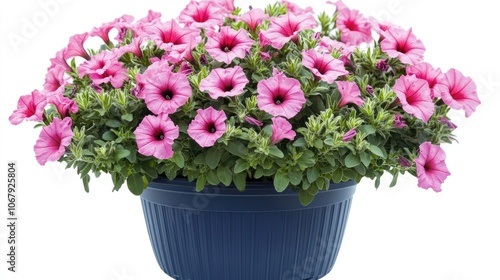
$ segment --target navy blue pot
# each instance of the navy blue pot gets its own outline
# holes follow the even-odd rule
[[[141,197],[147,228],[156,258],[162,270],[173,279],[188,280],[308,280],[319,279],[331,271],[339,250],[356,186],[353,181],[337,184],[331,184],[329,191],[320,191],[311,204],[305,207],[300,204],[296,193],[288,189],[278,194],[271,183],[247,183],[247,191],[241,192],[233,188],[206,187],[204,191],[197,193],[194,184],[184,179],[169,180],[165,178],[159,178],[150,184]]]

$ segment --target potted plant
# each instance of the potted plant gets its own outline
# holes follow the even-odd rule
[[[203,273],[220,273],[220,269],[202,261],[181,268],[178,262],[206,252],[209,256],[230,251],[226,246],[243,242],[241,236],[229,242],[226,235],[221,243],[214,242],[214,226],[204,226],[201,217],[222,211],[220,218],[211,218],[224,231],[252,232],[256,227],[244,204],[268,217],[259,228],[290,219],[279,211],[296,213],[300,208],[309,211],[288,224],[301,233],[289,238],[305,249],[290,260],[291,264],[303,264],[310,256],[308,250],[328,260],[308,271],[283,264],[284,257],[275,263],[264,262],[263,271],[277,269],[274,275],[315,279],[328,273],[336,257],[355,184],[365,177],[373,179],[378,188],[382,174],[389,173],[394,178],[390,186],[395,186],[399,174],[409,173],[418,177],[418,187],[440,191],[441,184],[449,174],[440,144],[454,142],[454,125],[446,115],[452,109],[464,110],[468,117],[479,103],[474,82],[455,68],[444,72],[423,60],[424,45],[411,30],[370,20],[339,2],[334,3],[331,13],[320,13],[316,19],[311,11],[284,1],[263,8],[243,9],[235,8],[231,1],[191,1],[176,20],[163,21],[155,11],[137,21],[126,15],[91,31],[73,36],[67,47],[58,52],[51,62],[43,89],[21,97],[17,108],[10,117],[11,124],[19,124],[24,120],[35,121],[42,127],[39,140],[35,143],[35,154],[39,164],[57,160],[65,162],[80,174],[85,190],[89,191],[90,174],[110,173],[116,191],[125,184],[132,193],[142,196],[148,228],[159,263],[168,274],[179,279],[199,279]],[[272,235],[270,240],[244,244],[232,255],[219,257],[232,260],[243,252],[260,252],[255,257],[261,257],[272,242]],[[303,238],[316,221],[316,214],[331,224],[317,229],[323,233]],[[104,45],[90,49],[85,43],[89,37],[100,37]],[[184,245],[175,247],[182,236],[188,236]],[[172,208],[161,206],[159,199],[166,199]],[[255,192],[264,194],[256,201],[241,200],[256,197]],[[301,230],[297,229],[306,219],[312,223]],[[116,38],[108,37],[111,29],[119,31]],[[182,225],[167,226],[174,220],[183,220]],[[165,249],[175,252],[176,257],[166,257]],[[285,194],[277,200],[264,201],[280,194]],[[193,203],[205,197],[210,203]],[[229,208],[236,208],[237,214],[227,214]],[[269,182],[270,189],[255,182]],[[280,204],[292,206],[283,211]],[[154,222],[153,217],[167,218]]]

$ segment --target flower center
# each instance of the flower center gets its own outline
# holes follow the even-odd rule
[[[274,103],[277,105],[279,105],[283,103],[284,102],[284,98],[281,96],[277,96],[276,98],[275,96]]]
[[[232,83],[228,84],[225,84],[223,88],[223,91],[227,92],[231,92],[229,91],[233,90],[234,87]]]
[[[154,137],[156,140],[164,140],[165,136],[163,132],[157,132]]]
[[[171,90],[167,90],[163,92],[162,95],[166,100],[170,100],[172,99],[174,94],[173,93]]]
[[[213,124],[209,124],[208,127],[208,131],[211,133],[215,133],[217,130],[214,124],[212,123]]]

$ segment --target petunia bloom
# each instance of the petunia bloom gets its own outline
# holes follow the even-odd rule
[[[54,67],[48,69],[47,73],[45,77],[44,89],[48,92],[53,92],[66,85],[67,82],[64,76],[66,72],[66,70],[63,66],[59,65],[55,65]]]
[[[298,38],[298,33],[304,30],[309,29],[315,28],[317,26],[317,22],[311,14],[295,15],[292,13],[288,13],[275,18],[270,19],[271,22],[267,30],[261,30],[260,33],[262,39],[266,44],[270,44],[273,48],[277,49],[281,49],[285,44],[291,40],[296,42]]]
[[[451,174],[447,168],[445,161],[446,155],[442,148],[438,145],[434,145],[429,142],[425,142],[420,145],[419,150],[419,154],[418,158],[413,161],[416,163],[416,168],[418,179],[418,186],[422,188],[427,189],[432,188],[434,191],[439,192],[441,191],[441,185],[445,180]]]
[[[229,64],[233,61],[234,58],[244,58],[251,48],[254,42],[249,36],[247,31],[243,28],[236,30],[228,26],[221,27],[220,32],[210,31],[207,35],[208,38],[205,47],[206,51],[217,61]]]
[[[252,32],[255,32],[258,26],[260,26],[263,20],[269,18],[269,15],[265,14],[263,10],[258,8],[256,8],[247,12],[241,16],[241,20],[247,24],[249,28]]]
[[[362,43],[367,43],[372,40],[371,33],[371,28],[370,24],[366,18],[360,14],[358,10],[352,9],[347,8],[342,2],[343,1],[339,1],[334,4],[337,6],[338,15],[336,21],[336,25],[341,33],[341,41],[349,45],[359,45]]]
[[[17,108],[12,114],[9,118],[10,124],[16,125],[20,123],[24,120],[33,121],[42,121],[43,119],[44,108],[47,103],[47,97],[38,90],[34,90],[31,94],[22,96],[18,99]]]
[[[181,73],[174,73],[171,68],[163,67],[160,64],[158,68],[153,69],[149,72],[145,72],[143,77],[141,79],[143,86],[140,96],[143,96],[148,109],[155,114],[163,113],[168,114],[174,113],[178,108],[186,103],[193,93],[186,75]]]
[[[294,14],[297,15],[301,15],[309,13],[313,13],[313,9],[310,7],[308,7],[304,9],[292,2],[284,0],[281,0],[281,3],[284,4],[289,12]]]
[[[415,75],[417,78],[425,80],[428,82],[431,93],[431,98],[441,98],[441,92],[446,91],[448,87],[444,83],[445,78],[443,74],[439,68],[435,69],[428,62],[422,62],[417,64],[406,67],[406,71],[407,75]]]
[[[326,54],[330,54],[335,51],[339,53],[340,55],[339,59],[344,62],[344,65],[348,60],[349,56],[356,50],[356,46],[350,45],[348,45],[342,42],[335,40],[332,39],[326,36],[323,36],[318,43],[318,51]]]
[[[128,80],[128,70],[124,68],[123,63],[118,61],[118,57],[111,53],[106,51],[102,51],[102,52],[98,54],[93,56],[90,60],[85,62],[78,66],[78,71],[80,79],[81,78],[86,75],[92,80],[94,84],[99,85],[110,82],[114,88],[120,88],[123,84],[125,80]]]
[[[416,78],[413,74],[410,76],[401,76],[396,82],[393,88],[393,90],[396,94],[401,104],[404,111],[426,122],[434,114],[434,104],[432,100],[428,83],[424,80]]]
[[[293,117],[301,110],[303,105],[306,101],[304,93],[301,88],[299,81],[293,78],[286,77],[283,72],[279,72],[275,69],[272,77],[259,81],[257,85],[257,104],[260,109],[274,116],[282,116],[289,119]]]
[[[212,70],[209,75],[200,82],[199,87],[200,91],[208,91],[211,98],[216,99],[220,97],[230,97],[235,96],[241,94],[244,90],[249,81],[245,75],[242,68],[240,66],[236,66],[232,68],[217,68]]]
[[[272,121],[271,130],[272,128],[272,133],[270,142],[271,146],[276,144],[283,139],[287,139],[292,140],[294,139],[296,135],[295,131],[292,130],[292,126],[289,121],[282,117],[275,117],[271,119]]]
[[[134,132],[138,148],[139,153],[146,156],[153,156],[159,159],[167,159],[172,157],[174,153],[172,147],[174,140],[178,138],[179,134],[179,130],[178,126],[174,124],[167,114],[160,114],[157,116],[151,115],[145,116]]]
[[[464,76],[461,72],[455,69],[450,69],[445,75],[444,83],[446,86],[445,90],[442,92],[441,97],[444,103],[448,105],[452,108],[457,110],[462,109],[465,111],[465,116],[468,117],[474,112],[477,106],[481,103],[477,94],[477,90],[476,85],[472,79]]]
[[[221,5],[216,4],[211,1],[203,1],[199,2],[197,1],[191,0],[181,12],[179,18],[179,22],[184,24],[188,27],[208,29],[214,29],[215,26],[222,26],[223,22],[223,18],[227,11],[220,6]]]
[[[47,126],[43,127],[38,140],[36,142],[35,147],[34,145],[35,156],[37,160],[40,165],[44,165],[49,161],[55,161],[61,158],[61,157],[65,152],[66,147],[70,145],[73,135],[74,135],[71,127],[72,123],[71,118],[67,117],[63,119],[54,118],[52,122]]]
[[[152,25],[145,28],[146,33],[147,33],[159,48],[165,50],[167,60],[172,63],[177,63],[181,61],[188,52],[189,54],[196,45],[196,43],[201,42],[200,31],[199,29],[186,27],[180,27],[173,19],[172,21],[162,22],[159,21]]]
[[[388,28],[385,32],[381,32],[384,37],[385,38],[381,41],[380,46],[382,51],[387,53],[389,57],[398,58],[402,63],[409,64],[416,64],[422,61],[425,50],[423,43],[412,33],[412,29],[407,30],[397,27],[393,26]]]
[[[86,31],[85,33],[79,34],[74,35],[70,37],[70,40],[68,45],[66,49],[68,49],[67,50],[64,56],[64,59],[69,59],[78,56],[88,60],[90,59],[90,57],[86,50],[85,51],[84,44],[85,42],[89,36],[89,35]]]
[[[123,26],[129,26],[129,24],[133,22],[134,18],[133,16],[128,15],[124,15],[118,18],[117,18],[110,22],[104,23],[99,27],[94,27],[90,33],[89,35],[92,36],[97,36],[101,38],[105,43],[105,44],[109,44],[111,42],[109,38],[109,32],[113,29],[119,29]]]
[[[324,81],[330,84],[332,83],[340,76],[348,74],[348,71],[345,70],[344,64],[341,60],[333,58],[330,54],[322,54],[313,49],[306,51],[302,51],[302,65],[309,69],[315,76]]]
[[[194,140],[202,147],[208,147],[213,146],[218,139],[226,132],[226,126],[225,122],[227,118],[225,112],[216,110],[212,107],[209,107],[205,109],[198,109],[196,117],[192,120],[188,127],[187,132],[190,137]]]
[[[336,81],[337,86],[341,96],[339,104],[339,108],[349,103],[352,103],[357,105],[360,106],[364,103],[364,101],[360,96],[361,92],[359,88],[355,82],[343,81]]]
[[[74,114],[78,112],[78,107],[76,102],[72,99],[66,98],[68,97],[63,96],[63,92],[64,91],[60,90],[55,92],[47,98],[47,104],[51,104],[54,105],[57,110],[57,111],[61,117],[62,118],[66,117],[70,115],[70,113]]]

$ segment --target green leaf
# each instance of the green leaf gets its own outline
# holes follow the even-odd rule
[[[206,164],[206,157],[207,153],[202,153],[195,157],[195,158],[193,162],[198,165]]]
[[[349,153],[346,157],[344,161],[347,168],[350,168],[358,166],[361,162],[359,157],[358,156],[351,153]]]
[[[275,174],[274,179],[274,185],[277,192],[282,192],[288,187],[289,183],[289,179],[287,175],[287,174],[282,171],[279,171]]]
[[[172,158],[172,159],[179,168],[183,168],[185,163],[183,154],[180,152],[175,152]]]
[[[102,134],[102,139],[108,141],[112,141],[116,139],[116,135],[111,131],[106,131],[106,132]]]
[[[393,171],[393,177],[391,182],[389,186],[390,188],[394,187],[397,183],[398,178],[399,174],[396,170],[394,173]]]
[[[135,195],[140,195],[143,191],[145,187],[144,181],[141,175],[137,173],[133,173],[127,177],[127,185],[130,191],[131,192]]]
[[[302,190],[302,188],[299,192],[299,195],[298,195],[300,203],[304,206],[306,206],[310,204],[313,200],[314,199],[314,195],[312,195],[306,190]]]
[[[317,180],[318,176],[319,178],[319,173],[317,169],[313,167],[307,169],[307,174],[306,172],[307,180],[311,183],[312,183]]]
[[[247,170],[249,166],[248,167],[248,163],[244,160],[242,159],[238,159],[236,162],[234,169],[235,174],[236,173],[239,173]]]
[[[115,152],[115,158],[116,160],[120,160],[121,159],[129,156],[130,155],[130,151],[126,149],[122,149],[124,148],[120,149],[116,149],[118,150]]]
[[[298,171],[289,171],[288,174],[289,179],[291,184],[296,185],[300,184],[300,183],[302,180],[302,173]]]
[[[219,164],[221,157],[222,153],[215,148],[212,148],[208,150],[206,158],[206,162],[208,166],[212,169],[216,169]]]
[[[369,148],[372,153],[384,159],[386,158],[386,154],[385,153],[382,149],[375,145],[370,145]]]
[[[293,146],[296,147],[304,147],[306,146],[306,142],[304,138],[302,138],[304,137],[300,138],[293,142]]]
[[[211,185],[218,185],[220,182],[219,177],[218,179],[217,172],[214,170],[210,170],[206,175],[207,182]]]
[[[89,186],[90,176],[87,174],[82,177],[82,180],[84,187],[85,192],[89,193]]]
[[[230,153],[234,155],[239,157],[243,157],[249,153],[249,151],[247,147],[240,142],[238,141],[231,141],[227,144],[229,145],[224,146],[224,149]]]
[[[231,184],[232,180],[231,172],[229,168],[226,166],[221,166],[217,168],[217,175],[219,179],[225,186],[229,186]]]
[[[337,168],[333,173],[332,179],[334,183],[338,183],[342,181],[343,176],[343,172],[341,168]]]
[[[114,128],[118,128],[122,126],[122,123],[120,121],[112,119],[109,120],[105,122],[106,126]]]
[[[132,114],[128,113],[121,116],[122,121],[123,120],[129,122],[133,121],[133,119],[134,119]]]
[[[201,175],[197,178],[196,185],[196,190],[197,192],[201,192],[204,188],[206,184],[206,179],[205,175]]]
[[[359,131],[367,136],[368,135],[374,134],[376,131],[376,129],[371,125],[363,125],[359,127],[358,128]]]
[[[239,191],[244,191],[246,188],[246,173],[242,172],[243,173],[233,174],[233,181],[236,187]]]
[[[146,165],[142,165],[141,167],[143,171],[147,177],[151,178],[151,180],[156,178],[158,177],[158,173],[156,169],[156,168]]]
[[[284,154],[277,146],[273,145],[274,146],[270,146],[269,149],[270,154],[275,156],[279,158],[283,158],[284,156]]]
[[[360,152],[360,159],[363,164],[367,167],[368,167],[371,162],[371,158],[369,154],[363,151],[364,152]]]

